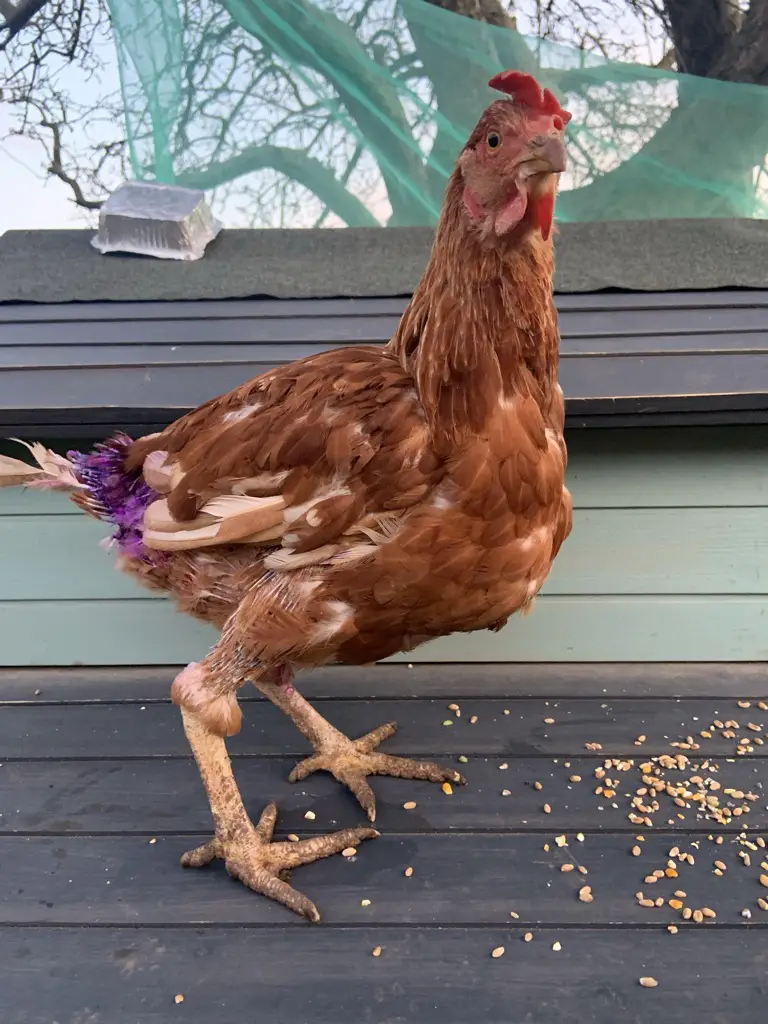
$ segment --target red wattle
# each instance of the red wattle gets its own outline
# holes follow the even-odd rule
[[[548,192],[532,199],[532,222],[534,226],[539,228],[542,236],[545,241],[550,237],[553,221],[555,197],[553,192]]]

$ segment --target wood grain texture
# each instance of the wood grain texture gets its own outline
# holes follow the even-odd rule
[[[480,632],[450,636],[395,658],[395,662],[580,662],[755,661],[768,659],[768,598],[762,596],[688,597],[540,597],[531,616],[513,619],[500,633]],[[176,613],[170,601],[142,599],[109,601],[78,601],[0,602],[4,665],[12,666],[184,664],[202,658],[216,638],[216,632]]]
[[[408,669],[393,663],[357,667],[331,666],[300,673],[297,678],[300,691],[311,700],[350,698],[358,699],[437,698],[444,701],[459,698],[495,698],[507,701],[547,695],[549,699],[570,698],[631,698],[656,697],[673,698],[764,699],[768,698],[768,674],[763,663],[583,664],[415,664]],[[0,704],[13,703],[168,701],[172,681],[183,665],[154,667],[97,667],[38,669],[0,669]],[[265,700],[257,690],[246,687],[238,698],[246,704]]]
[[[189,1024],[240,1024],[247,1007],[261,1020],[320,1024],[359,1021],[379,1024],[465,1024],[469,1020],[492,1024],[525,1021],[529,1024],[615,1024],[618,1018],[640,1024],[663,1020],[665,1024],[731,1024],[734,1020],[759,1021],[764,1011],[768,930],[743,928],[727,937],[718,929],[688,929],[673,938],[656,929],[644,932],[613,929],[546,929],[529,944],[522,942],[523,929],[491,926],[482,929],[278,928],[67,929],[11,928],[0,930],[0,985],[9,1014],[6,1024],[49,1024],[53,1021],[165,1024],[178,1017]],[[637,978],[649,975],[660,980],[656,990],[640,988]],[[491,959],[490,950],[502,944],[508,951],[500,961]],[[173,1006],[176,993],[185,996],[182,1006]],[[371,957],[373,947],[382,946],[381,957]],[[551,951],[553,942],[561,941],[561,953]]]
[[[400,729],[385,747],[392,753],[423,757],[482,756],[538,757],[584,756],[585,742],[600,743],[603,756],[644,757],[678,752],[670,744],[693,736],[701,746],[698,756],[735,756],[739,737],[768,737],[768,710],[737,708],[735,700],[582,700],[551,699],[506,701],[462,699],[460,719],[442,701],[350,700],[323,702],[322,714],[347,736],[362,735],[387,721],[397,721]],[[0,718],[0,760],[44,756],[50,759],[80,757],[187,757],[189,752],[177,708],[171,704],[109,705],[5,707]],[[255,702],[245,707],[243,729],[227,743],[233,754],[257,756],[306,755],[312,748],[290,719],[269,702]],[[734,738],[725,738],[716,730],[710,739],[698,736],[716,720],[740,722]],[[768,738],[764,745],[755,745],[752,757],[768,756]],[[640,747],[634,745],[639,734],[647,737]],[[747,729],[748,722],[759,727],[759,732]]]
[[[140,833],[148,836],[183,832],[195,835],[210,830],[210,814],[197,771],[191,760],[165,760],[158,758],[143,760],[95,760],[4,762],[0,772],[0,833]],[[434,831],[507,831],[534,830],[552,837],[560,832],[599,831],[635,834],[639,828],[628,820],[628,800],[622,794],[620,800],[599,799],[593,791],[592,774],[601,759],[569,757],[570,769],[544,758],[496,759],[477,758],[458,766],[469,782],[448,797],[435,785],[385,778],[371,780],[377,799],[377,826],[384,833],[420,833]],[[331,777],[320,773],[295,786],[287,778],[297,759],[290,758],[235,758],[235,773],[248,809],[256,817],[267,802],[277,800],[280,812],[279,830],[305,835],[364,824],[363,814],[351,795]],[[723,787],[744,788],[765,781],[765,759],[751,759],[747,762],[721,763],[718,778]],[[672,801],[664,801],[665,814],[656,815],[656,829],[710,834],[715,824],[688,811],[681,820]],[[743,822],[756,830],[768,828],[768,806],[758,801]],[[570,774],[582,775],[583,783],[568,785]],[[404,802],[416,801],[416,809],[405,810]],[[311,809],[317,816],[312,822],[303,817]],[[543,783],[541,793],[532,788],[535,781]],[[549,801],[552,813],[545,814],[544,803]],[[498,769],[501,763],[509,763],[507,771]],[[730,830],[735,833],[744,827],[741,823]],[[506,787],[512,795],[502,796]]]
[[[740,924],[743,907],[753,907],[756,926],[768,927],[768,916],[758,908],[758,863],[746,869],[730,844],[721,848],[699,835],[647,836],[640,859],[632,856],[633,836],[589,836],[581,843],[569,834],[567,847],[560,849],[548,837],[528,834],[388,836],[360,847],[354,859],[338,856],[302,868],[301,885],[322,907],[326,925],[511,925],[510,909],[519,915],[514,926],[679,925],[681,913],[667,905],[650,910],[640,905],[634,895],[640,889],[655,897],[673,898],[675,890],[685,889],[690,907],[712,906],[719,916],[709,927],[722,928]],[[0,837],[0,862],[15,864],[13,872],[0,877],[0,924],[92,925],[281,925],[305,928],[299,918],[293,923],[280,905],[251,896],[235,885],[226,885],[223,867],[202,871],[179,871],[180,854],[209,837],[162,836],[153,844],[145,837]],[[654,868],[665,866],[672,845],[694,854],[694,866],[681,866],[681,878],[648,885],[642,881]],[[712,882],[713,859],[726,859],[730,873]],[[594,903],[581,902],[578,891],[586,884],[592,887]],[[562,872],[562,865],[582,865],[590,873]],[[408,866],[415,868],[410,879],[403,872]]]
[[[641,858],[632,857],[633,836],[590,834],[581,843],[570,833],[568,847],[558,848],[547,835],[514,834],[387,835],[361,846],[355,858],[335,857],[307,866],[296,876],[305,892],[322,894],[323,923],[330,925],[511,925],[510,910],[519,915],[514,926],[679,925],[682,915],[668,906],[651,910],[640,906],[634,894],[641,889],[656,897],[673,898],[675,890],[685,889],[689,907],[712,906],[718,916],[710,926],[720,929],[742,923],[741,910],[752,907],[755,925],[768,928],[768,916],[757,907],[759,866],[745,867],[731,844],[720,847],[698,834],[670,836],[648,834]],[[222,866],[199,872],[179,870],[179,856],[208,836],[161,836],[152,844],[146,836],[0,837],[0,862],[15,865],[13,872],[0,874],[0,924],[94,925],[274,924],[306,928],[298,918],[293,922],[279,905],[248,894],[227,880]],[[695,866],[681,866],[681,876],[649,886],[642,879],[654,869],[664,867],[672,845],[694,854]],[[730,866],[727,874],[713,881],[712,861],[721,858]],[[583,885],[590,884],[595,900],[590,904],[578,900]],[[561,871],[563,865],[584,866],[589,874]]]
[[[768,507],[739,509],[703,508],[673,509],[584,509],[575,524],[574,529],[558,558],[543,593],[547,595],[656,595],[767,594],[768,586]],[[101,549],[98,543],[109,535],[109,525],[79,516],[18,516],[0,517],[0,549],[3,553],[3,572],[0,578],[0,601],[42,600],[145,599],[152,594],[114,568],[114,555]]]

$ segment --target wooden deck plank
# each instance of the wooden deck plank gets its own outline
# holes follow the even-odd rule
[[[701,756],[734,756],[741,736],[757,743],[768,728],[768,712],[756,707],[740,710],[733,700],[554,700],[541,699],[509,702],[493,700],[464,700],[460,704],[461,717],[457,719],[444,701],[327,701],[322,713],[348,736],[361,735],[387,721],[398,721],[400,729],[385,747],[392,753],[424,756],[501,755],[514,757],[583,755],[586,742],[599,743],[605,756],[646,756],[676,752],[670,745],[692,735],[701,746]],[[189,751],[177,708],[169,704],[129,705],[5,707],[0,718],[0,759],[43,757],[53,759],[86,756],[98,757],[187,756]],[[246,714],[242,731],[228,743],[232,753],[276,756],[311,752],[311,747],[287,716],[269,703],[261,703]],[[717,730],[708,740],[697,736],[715,721],[740,723],[734,737],[726,738]],[[768,744],[754,746],[754,756],[768,756]],[[640,734],[647,737],[639,748],[634,744]],[[761,731],[749,730],[749,723]]]
[[[361,1021],[373,1024],[465,1024],[469,1020],[495,1024],[525,1021],[529,1024],[615,1024],[618,1019],[639,1024],[689,1024],[696,1020],[712,1024],[762,1020],[765,1009],[768,930],[740,928],[726,938],[719,929],[689,928],[672,937],[659,930],[569,929],[541,931],[531,943],[522,942],[522,930],[492,927],[478,929],[306,928],[69,929],[11,928],[0,930],[0,990],[9,1012],[3,1024],[102,1024],[166,1024],[177,1019],[189,1024],[241,1024],[243,1019],[320,1024]],[[637,983],[640,976],[656,977],[658,989],[644,989]],[[507,954],[499,960],[491,959],[490,950],[503,944]],[[376,945],[383,947],[381,957],[370,956]],[[563,944],[560,953],[551,951],[555,940]],[[173,1005],[176,994],[184,995],[183,1005]]]
[[[511,925],[510,910],[520,915],[515,925],[652,925],[681,923],[680,912],[666,906],[651,910],[641,907],[634,895],[641,890],[653,897],[673,898],[676,890],[686,891],[685,904],[693,909],[709,906],[719,915],[709,927],[725,927],[743,923],[742,910],[751,908],[753,925],[768,928],[768,914],[758,906],[760,853],[747,868],[737,854],[747,850],[728,839],[720,846],[699,835],[647,836],[640,857],[632,857],[633,836],[591,835],[579,841],[570,833],[567,847],[559,848],[549,836],[524,834],[386,835],[362,845],[353,860],[338,856],[301,868],[293,881],[319,905],[326,925]],[[181,854],[208,837],[168,836],[151,843],[147,837],[0,837],[0,862],[15,868],[0,875],[0,924],[96,924],[100,925],[269,924],[303,927],[302,921],[279,905],[252,895],[228,879],[222,865],[199,871],[185,871],[178,865]],[[680,864],[678,878],[647,885],[643,877],[666,867],[668,851],[675,846],[694,855],[695,865]],[[583,885],[591,885],[595,902],[581,902],[577,894]],[[712,874],[716,859],[729,868],[719,879]],[[561,871],[562,865],[583,866],[589,874]],[[403,875],[409,865],[413,876]]]
[[[628,820],[629,802],[623,794],[634,792],[638,776],[627,772],[627,785],[613,801],[596,796],[592,774],[601,761],[594,758],[568,758],[570,767],[544,759],[476,759],[459,766],[468,779],[467,787],[456,787],[450,798],[432,784],[387,778],[372,779],[378,806],[377,826],[384,832],[483,831],[537,830],[551,835],[563,831],[645,831]],[[5,762],[0,769],[0,833],[122,832],[146,834],[206,832],[210,827],[210,816],[197,771],[191,760],[150,759],[131,761],[74,760],[65,762]],[[295,762],[293,758],[235,759],[236,775],[248,808],[255,816],[268,801],[277,800],[281,812],[279,830],[306,834],[364,823],[362,812],[350,794],[324,772],[293,786],[287,778]],[[745,790],[765,785],[765,759],[741,759],[733,763],[720,761],[717,777],[722,786]],[[711,832],[715,825],[706,819],[698,820],[694,810],[682,810],[663,797],[663,812],[654,816],[656,830]],[[733,830],[768,828],[768,802],[764,790],[757,790],[762,796],[746,816],[734,819]],[[545,789],[537,793],[531,784],[540,779]],[[581,775],[582,783],[568,783],[571,774]],[[307,810],[316,812],[315,822],[304,819]],[[413,800],[418,806],[409,812],[402,805]],[[544,802],[551,804],[551,814],[544,813]],[[500,772],[500,763],[509,763],[509,769]],[[506,787],[512,795],[501,795]]]
[[[298,686],[309,699],[437,698],[443,700],[490,698],[502,699],[535,698],[557,699],[574,698],[716,698],[724,701],[748,698],[768,700],[768,675],[764,662],[747,663],[588,664],[413,664],[412,668],[393,663],[362,667],[328,667],[298,674]],[[168,700],[171,683],[181,666],[135,667],[0,669],[0,706],[7,702],[140,701]],[[239,692],[242,701],[264,699],[250,686]]]

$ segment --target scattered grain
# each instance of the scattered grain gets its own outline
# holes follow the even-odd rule
[[[376,946],[372,951],[372,956],[377,957],[381,956],[382,951],[382,947],[378,946]]]
[[[633,847],[631,851],[632,855],[636,857],[641,855],[642,852],[640,847],[636,845]]]
[[[316,813],[310,810],[304,814],[305,819],[310,820],[315,820],[316,818]]]
[[[591,887],[587,885],[582,887],[579,891],[579,900],[585,903],[589,903],[593,902],[594,898],[592,892]]]
[[[453,792],[452,785],[448,782],[444,782],[442,785],[442,789],[443,793],[450,796]]]
[[[470,724],[475,724],[478,720],[478,716],[474,715],[469,718]]]
[[[684,920],[690,920],[693,915],[693,911],[688,906],[682,910],[682,916]]]
[[[447,719],[442,722],[443,727],[444,726],[449,727],[453,725],[453,720],[449,719]]]
[[[551,806],[547,803],[546,802],[543,806],[543,810],[545,814],[550,814],[552,809],[551,810]]]
[[[175,1004],[179,1004],[183,1003],[185,998],[183,994],[180,993],[175,995],[174,1000]]]
[[[534,937],[532,933],[527,931],[523,937],[524,941],[527,943],[532,941]]]
[[[712,909],[708,907],[703,907],[702,912],[704,918],[712,919],[716,919],[716,912]]]
[[[702,923],[704,919],[704,915],[701,909],[695,909],[692,916],[695,923]]]
[[[569,873],[574,871],[574,865],[570,863],[566,863],[561,865],[561,869],[560,869],[562,873]]]
[[[565,835],[560,835],[555,838],[555,842],[558,847],[562,848],[567,846],[567,840]]]
[[[510,915],[513,919],[518,920],[520,915],[514,911],[510,911]]]
[[[666,928],[668,932],[673,935],[678,933],[678,927],[675,925],[670,925]]]
[[[371,900],[369,899],[362,899],[361,902],[361,906],[363,907],[367,907],[371,905]]]
[[[405,878],[406,877],[410,877],[414,874],[414,870],[412,866],[408,866],[404,871]]]
[[[492,950],[491,957],[497,959],[503,956],[505,952],[505,947],[499,946]]]
[[[353,847],[347,847],[342,852],[342,856],[347,858],[351,858],[355,857],[357,853],[357,849]]]
[[[569,781],[573,783],[577,783],[581,781],[582,781],[582,777],[579,775],[571,775]]]
[[[683,904],[681,900],[677,899],[669,899],[669,905],[672,909],[676,910],[680,910],[683,908]]]
[[[658,987],[658,982],[655,978],[651,977],[642,977],[638,980],[640,985],[645,988],[653,988]]]
[[[415,809],[417,805],[415,801],[408,801],[403,804],[403,808],[407,810],[411,810]]]
[[[464,764],[468,763],[468,758],[464,755],[460,755],[458,758],[459,762]]]
[[[768,888],[768,875],[762,874],[759,879],[760,883],[763,887],[764,887]]]
[[[292,833],[287,835],[287,837],[289,841],[294,842],[299,842],[300,840],[298,835]]]
[[[757,899],[758,906],[764,911],[768,911],[768,901],[759,896]]]
[[[562,948],[560,941],[556,941],[552,946],[552,950],[555,951],[560,951]]]
[[[535,781],[533,785],[533,786],[536,791],[540,791],[543,789],[543,785],[539,781]]]

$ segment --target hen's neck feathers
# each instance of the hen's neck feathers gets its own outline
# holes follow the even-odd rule
[[[530,394],[545,412],[558,379],[559,333],[552,293],[553,259],[552,241],[544,241],[538,233],[505,244],[481,238],[468,229],[461,202],[462,181],[456,173],[451,179],[428,266],[389,346],[414,377],[434,435],[452,444],[468,433],[480,434],[499,403]]]

